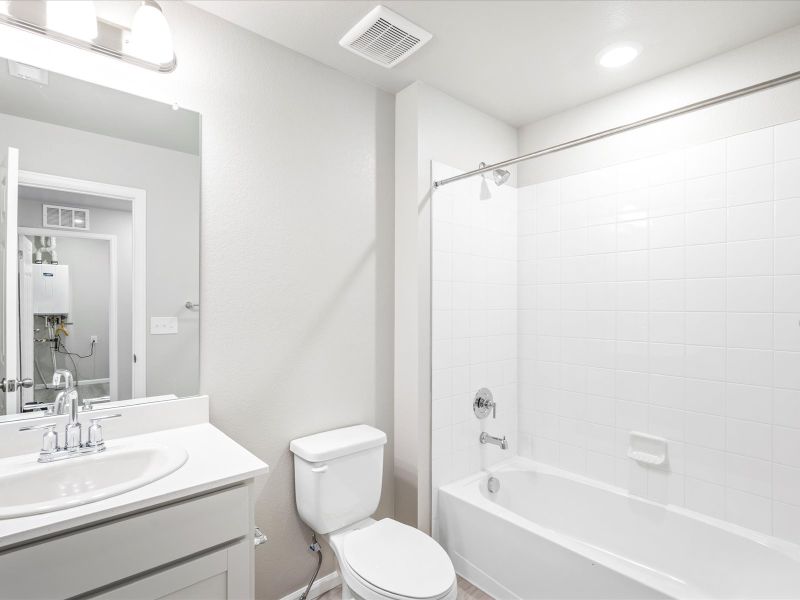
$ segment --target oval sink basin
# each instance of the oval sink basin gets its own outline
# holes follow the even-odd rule
[[[132,446],[113,446],[101,453],[44,464],[34,462],[0,473],[0,519],[5,519],[44,513],[60,510],[97,501],[136,489],[166,476],[180,468],[188,458],[186,450],[155,444]],[[0,462],[0,471],[4,470]]]

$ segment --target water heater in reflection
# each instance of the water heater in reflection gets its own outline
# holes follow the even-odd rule
[[[69,265],[33,264],[33,311],[35,315],[68,315],[70,311],[70,288]]]

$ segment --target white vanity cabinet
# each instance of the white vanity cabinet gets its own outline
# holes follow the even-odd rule
[[[90,524],[84,527],[33,540],[23,545],[0,553],[0,599],[5,600],[51,600],[76,597],[108,600],[187,599],[244,599],[253,597],[253,519],[250,483],[246,482]]]

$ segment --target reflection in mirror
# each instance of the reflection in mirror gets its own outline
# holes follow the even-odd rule
[[[0,225],[0,262],[4,266],[0,284],[0,389],[0,418],[16,418],[58,412],[58,397],[64,385],[53,373],[64,368],[72,373],[82,409],[192,395],[198,391],[199,330],[199,114],[44,71],[34,80],[13,77],[5,60],[0,65],[0,151],[3,161]]]

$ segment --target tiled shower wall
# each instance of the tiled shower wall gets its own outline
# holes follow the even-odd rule
[[[800,121],[753,132],[682,151],[519,189],[519,453],[626,488],[660,502],[676,504],[800,543]],[[643,468],[625,456],[630,430],[649,432],[669,440],[668,469]],[[461,300],[459,336],[469,331],[467,300]],[[441,398],[468,391],[440,381]],[[440,458],[455,455],[444,440],[433,448]],[[440,289],[439,309],[452,308],[452,300]],[[512,376],[503,379],[511,394]],[[441,426],[448,418],[433,416]],[[448,273],[449,265],[434,270]],[[467,363],[466,349],[459,362]]]
[[[432,477],[434,528],[436,532],[436,499],[439,486],[473,473],[515,453],[517,433],[517,215],[516,189],[507,184],[500,188],[478,177],[439,188],[432,197]],[[482,387],[490,388],[497,404],[497,418],[479,421],[472,412],[473,395]],[[483,429],[494,435],[507,435],[512,447],[505,452],[494,446],[479,445],[478,438]],[[433,163],[434,180],[458,174],[457,170]]]

